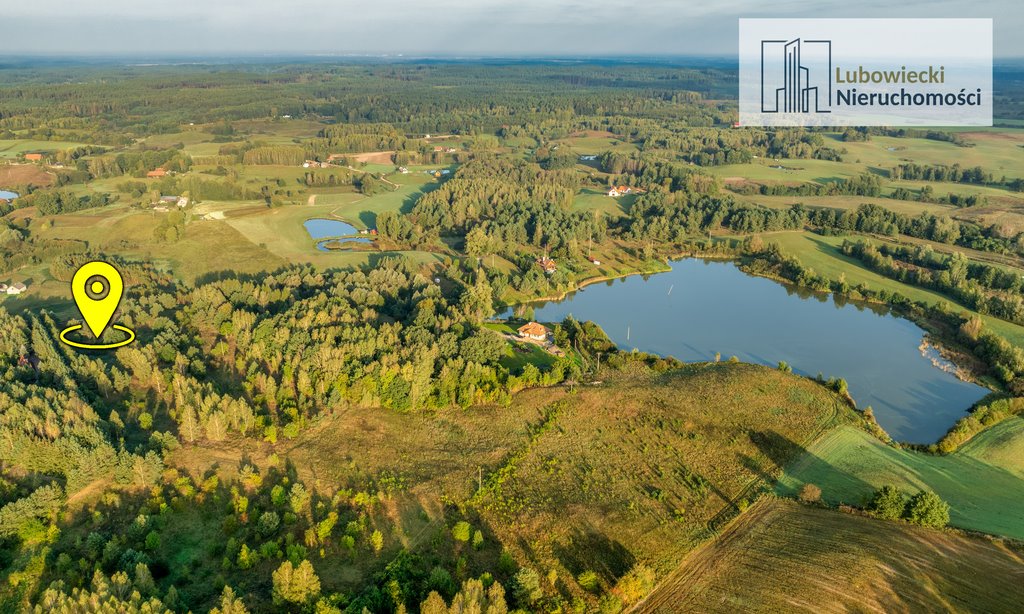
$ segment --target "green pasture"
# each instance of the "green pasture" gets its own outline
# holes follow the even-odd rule
[[[842,426],[830,432],[809,447],[805,455],[787,467],[778,485],[779,494],[794,496],[806,482],[821,487],[823,499],[831,503],[863,504],[876,489],[884,485],[894,485],[911,494],[923,489],[934,491],[951,505],[951,525],[1024,540],[1024,516],[1021,512],[1021,503],[1024,499],[1024,418],[1011,418],[977,435],[961,449],[945,457],[904,450],[887,445],[863,430],[850,426]]]

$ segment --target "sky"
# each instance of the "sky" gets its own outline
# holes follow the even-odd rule
[[[1024,57],[1024,10],[1020,0],[901,1],[885,0],[772,0],[460,0],[175,0],[171,2],[148,2],[136,0],[0,0],[0,55],[119,56],[146,58],[165,56],[258,56],[318,54],[349,54],[427,56],[591,56],[700,55],[735,56],[738,17],[993,17],[996,57]]]

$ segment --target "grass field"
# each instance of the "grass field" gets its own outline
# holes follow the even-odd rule
[[[732,524],[719,538],[696,551],[633,612],[640,614],[680,612],[1015,612],[1024,600],[1024,555],[998,543],[891,522],[881,521],[803,505],[790,501],[769,499],[758,503]]]
[[[590,188],[583,188],[575,198],[572,207],[574,211],[596,211],[611,218],[626,216],[629,207],[636,197],[632,194],[616,198],[609,197],[606,191]]]
[[[961,147],[949,142],[926,139],[874,136],[867,142],[846,142],[836,138],[834,148],[844,148],[849,152],[843,157],[869,165],[891,167],[909,160],[919,164],[936,164],[947,165],[955,162],[964,167],[980,166],[992,172],[997,176],[1005,172],[1010,177],[1019,177],[1024,170],[1021,160],[1020,146],[1024,144],[1024,131],[1001,128],[997,133],[975,132],[960,132],[960,136],[975,145],[971,147]]]
[[[378,410],[343,410],[309,429],[293,441],[280,441],[276,447],[247,440],[207,446],[187,446],[174,453],[173,462],[197,473],[215,464],[223,468],[234,466],[243,454],[262,464],[272,451],[295,465],[309,485],[327,492],[361,478],[391,471],[408,482],[406,502],[392,513],[397,520],[425,515],[435,522],[440,519],[443,498],[477,509],[488,540],[497,539],[524,564],[555,571],[566,594],[582,594],[573,579],[582,571],[593,568],[608,585],[637,561],[644,560],[664,573],[676,567],[684,554],[709,535],[706,524],[787,462],[826,425],[854,419],[821,385],[765,367],[725,363],[690,367],[663,375],[609,373],[605,385],[579,387],[574,394],[563,388],[527,390],[517,395],[509,407],[482,407],[429,414],[404,415]],[[500,471],[506,477],[474,500],[480,476],[486,482]]]
[[[0,166],[0,189],[10,186],[18,186],[31,184],[35,186],[48,186],[54,184],[56,177],[51,173],[47,172],[45,168],[35,164],[4,164]]]
[[[638,150],[637,146],[625,140],[618,138],[610,133],[597,131],[589,131],[555,141],[555,143],[568,146],[575,152],[581,155],[598,155],[606,151],[614,151],[620,153],[630,153]]]
[[[863,504],[875,489],[890,483],[912,493],[922,490],[933,490],[951,505],[951,525],[1024,540],[1024,517],[1019,503],[1024,500],[1024,418],[1013,418],[984,431],[957,452],[946,456],[936,456],[890,447],[863,431],[849,426],[840,427],[812,445],[805,456],[786,469],[778,487],[780,494],[793,495],[806,483],[814,483],[822,489],[822,498],[831,503]]]
[[[776,209],[788,209],[795,204],[800,204],[806,207],[818,207],[847,210],[856,208],[863,204],[875,204],[892,211],[910,216],[917,216],[924,212],[939,214],[953,215],[963,210],[949,205],[878,198],[859,196],[833,196],[827,197],[805,196],[776,196],[733,194],[733,198],[739,201],[757,204]]]
[[[83,143],[60,141],[31,140],[27,139],[13,139],[11,140],[0,140],[0,158],[14,158],[23,153],[28,152],[53,152],[71,149],[88,145]]]

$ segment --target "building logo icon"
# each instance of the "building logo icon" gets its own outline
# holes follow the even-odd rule
[[[804,40],[798,38],[791,40],[761,40],[761,113],[830,113],[832,104],[832,57],[830,40]]]

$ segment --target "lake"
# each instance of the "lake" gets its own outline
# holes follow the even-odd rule
[[[336,237],[358,234],[358,230],[350,224],[339,220],[315,218],[304,221],[303,225],[310,237],[315,240]]]
[[[4,190],[0,190],[0,199],[9,201],[13,200],[19,196],[19,194],[14,192]]]
[[[685,361],[711,361],[719,351],[723,361],[734,355],[743,361],[775,366],[783,360],[802,375],[844,378],[859,408],[872,406],[877,420],[894,439],[914,443],[934,443],[989,390],[963,381],[936,366],[920,349],[925,332],[912,322],[889,314],[885,308],[845,302],[827,296],[799,291],[767,279],[746,275],[732,263],[688,259],[675,262],[670,272],[643,277],[635,276],[588,286],[558,302],[534,303],[535,320],[556,322],[568,315],[598,323],[619,347],[673,356]]]

